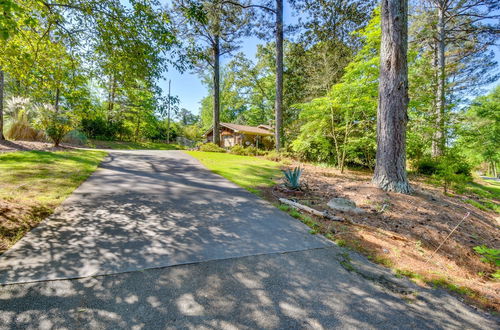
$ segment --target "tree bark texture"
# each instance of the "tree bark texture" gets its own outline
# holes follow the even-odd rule
[[[438,35],[437,46],[437,72],[438,76],[437,83],[435,115],[435,129],[432,141],[432,156],[440,156],[444,154],[445,142],[445,15],[445,10],[440,3],[438,6],[438,18],[437,31]]]
[[[56,91],[54,104],[55,112],[58,113],[59,113],[59,108],[60,94],[60,90],[58,86],[56,89]]]
[[[167,118],[167,143],[170,143],[170,116],[171,102],[170,98],[171,94],[171,80],[169,80],[168,91],[168,99]]]
[[[380,68],[379,101],[377,115],[377,154],[375,172],[372,182],[385,191],[393,191],[401,193],[411,193],[411,188],[408,181],[406,171],[406,133],[408,97],[407,41],[408,25],[408,5],[407,0],[382,0],[381,9],[381,15],[382,35],[380,55]]]
[[[213,83],[213,141],[216,145],[220,145],[220,40],[218,35],[214,36],[213,53],[214,60]]]
[[[1,67],[0,70],[0,140],[5,140],[4,133],[3,135],[4,119],[3,115],[4,95],[4,73]]]
[[[282,146],[283,126],[283,78],[283,0],[276,0],[276,86],[275,109],[275,147],[278,152]]]

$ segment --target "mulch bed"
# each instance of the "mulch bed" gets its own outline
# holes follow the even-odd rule
[[[0,153],[20,151],[65,151],[73,149],[74,147],[64,144],[58,147],[54,147],[52,143],[45,142],[31,141],[16,141],[4,140],[0,142]]]
[[[500,282],[493,280],[490,276],[495,270],[494,266],[481,261],[480,256],[473,251],[473,246],[484,245],[491,248],[500,248],[500,217],[496,213],[483,211],[463,202],[464,196],[456,195],[452,197],[444,195],[440,189],[421,182],[411,181],[415,192],[412,196],[382,191],[371,184],[371,173],[350,171],[342,173],[334,169],[303,164],[302,180],[306,187],[303,194],[288,194],[282,190],[272,188],[264,190],[265,197],[273,202],[277,201],[276,197],[288,198],[321,211],[328,210],[327,202],[334,197],[348,198],[365,211],[361,214],[351,214],[338,212],[334,215],[345,217],[347,221],[343,222],[329,221],[323,218],[313,217],[320,226],[320,232],[357,250],[378,262],[395,269],[406,270],[423,276],[427,282],[443,279],[450,283],[469,288],[477,293],[477,301],[481,306],[500,311]],[[435,254],[433,253],[453,229],[464,217],[467,213],[471,213]]]

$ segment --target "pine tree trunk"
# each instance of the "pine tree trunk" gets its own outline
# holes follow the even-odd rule
[[[445,24],[444,9],[441,4],[438,7],[438,20],[437,29],[438,33],[437,48],[437,66],[438,76],[436,96],[435,131],[433,135],[432,146],[432,156],[440,156],[444,154],[445,142],[445,64]]]
[[[278,152],[282,146],[283,124],[283,116],[282,112],[283,100],[283,0],[276,0],[276,87],[275,110],[275,147]]]
[[[171,80],[169,80],[168,95],[168,101],[167,118],[167,143],[170,143],[170,108],[171,108],[170,104],[171,100],[170,101],[171,84]]]
[[[379,101],[377,115],[377,154],[375,172],[372,182],[383,190],[404,193],[411,193],[411,188],[408,181],[406,171],[406,134],[408,95],[408,81],[407,58],[408,5],[407,0],[382,0],[381,13],[382,37],[380,55],[380,68]]]
[[[113,110],[114,110],[115,97],[116,91],[116,80],[113,75],[112,77],[111,75],[110,88],[110,92],[108,98],[108,119],[109,121]]]
[[[217,35],[213,37],[215,41],[213,45],[214,68],[213,77],[213,141],[216,145],[220,145],[220,83],[220,43],[219,36]]]
[[[4,73],[1,67],[0,70],[0,140],[5,140],[5,138],[3,133],[4,121],[3,113],[4,97]]]

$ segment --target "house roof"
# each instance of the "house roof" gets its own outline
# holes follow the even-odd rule
[[[238,133],[243,133],[255,135],[268,136],[272,136],[273,134],[272,130],[263,128],[261,128],[267,125],[261,125],[258,127],[253,126],[241,125],[229,123],[222,123],[221,121],[220,125],[221,127],[225,127]],[[208,130],[205,134],[206,135],[212,130]]]

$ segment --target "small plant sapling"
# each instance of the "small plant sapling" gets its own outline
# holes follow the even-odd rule
[[[292,169],[282,170],[285,176],[286,181],[286,185],[290,188],[294,190],[300,190],[300,178],[302,171],[302,170],[299,166]]]

